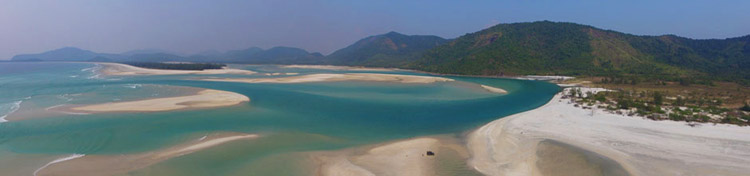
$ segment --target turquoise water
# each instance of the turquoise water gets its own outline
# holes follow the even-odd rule
[[[427,84],[408,84],[373,82],[343,82],[287,84],[254,84],[198,81],[193,79],[199,77],[270,77],[261,75],[200,75],[140,76],[121,77],[96,75],[96,65],[83,63],[0,63],[0,117],[14,110],[7,118],[16,119],[0,124],[0,150],[13,153],[62,155],[69,154],[120,154],[141,152],[172,146],[211,132],[231,131],[263,134],[263,138],[224,146],[171,160],[154,166],[140,174],[151,175],[158,173],[184,174],[217,173],[219,169],[226,174],[246,173],[247,168],[252,168],[263,162],[281,162],[285,153],[336,149],[417,136],[437,134],[460,134],[501,117],[538,107],[547,102],[559,89],[556,85],[544,82],[506,79],[463,77],[449,77],[458,81]],[[178,95],[185,91],[174,86],[197,87],[230,91],[246,95],[252,101],[236,106],[210,109],[147,113],[66,114],[45,109],[63,104],[88,104]],[[366,72],[282,68],[270,65],[232,65],[232,67],[264,72],[295,72],[300,74]],[[478,88],[477,83],[506,89],[511,93],[506,95],[493,94]],[[182,166],[192,166],[179,172],[167,169]],[[425,74],[403,72],[375,72],[420,75]],[[13,108],[20,101],[20,108]]]

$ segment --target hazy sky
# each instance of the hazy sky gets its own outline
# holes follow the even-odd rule
[[[8,59],[14,55],[24,53],[36,53],[68,46],[78,47],[98,52],[117,53],[135,49],[156,48],[183,53],[195,53],[208,50],[222,51],[256,46],[266,48],[279,45],[297,47],[326,54],[350,44],[363,37],[394,31],[409,34],[427,34],[450,38],[477,31],[498,23],[524,22],[544,20],[574,22],[629,33],[645,35],[673,34],[694,38],[720,38],[735,37],[750,34],[750,0],[672,0],[584,1],[537,0],[485,1],[400,0],[390,1],[385,0],[371,1],[343,0],[321,1],[303,0],[234,1],[230,0],[0,0],[0,59]]]

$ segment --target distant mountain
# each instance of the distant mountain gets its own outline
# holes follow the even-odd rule
[[[162,53],[146,53],[142,54],[136,54],[128,56],[126,60],[122,60],[124,61],[133,62],[160,62],[181,61],[186,61],[188,60],[184,57],[172,54]]]
[[[391,67],[404,65],[406,63],[419,59],[424,51],[446,43],[448,40],[436,36],[420,35],[406,35],[395,32],[390,32],[380,35],[372,36],[362,39],[347,47],[336,51],[325,58],[325,64],[344,65],[375,66],[384,67]]]
[[[100,55],[100,54],[90,51],[72,47],[67,47],[58,49],[37,54],[26,54],[18,55],[14,56],[11,60],[16,61],[28,61],[32,60],[41,61],[86,61],[94,58]]]
[[[718,76],[728,79],[750,79],[750,36],[726,39],[696,40],[672,35],[656,36],[639,36],[612,31],[579,24],[543,21],[541,22],[502,24],[457,38],[446,44],[434,48],[424,53],[419,60],[400,66],[408,68],[440,73],[479,75],[515,75],[538,74],[571,75],[638,75],[673,78],[691,76],[707,77]]]
[[[119,54],[111,54],[99,53],[72,47],[68,47],[37,54],[24,54],[15,56],[10,60],[15,61],[85,61],[108,62],[167,62],[171,61],[194,62],[229,63],[268,64],[314,64],[319,63],[324,56],[319,53],[310,53],[302,49],[289,47],[276,47],[266,50],[260,48],[254,47],[242,50],[229,51],[225,53],[216,52],[204,52],[187,57],[177,55],[168,53],[166,51],[149,49],[145,50],[135,50]]]
[[[310,53],[302,49],[290,47],[276,47],[265,50],[255,47],[246,49],[229,51],[221,56],[216,57],[223,62],[240,63],[263,64],[312,64],[319,63],[323,56],[319,53]]]
[[[178,55],[173,52],[168,51],[159,49],[136,49],[138,50],[133,50],[121,53],[121,55],[132,56],[132,55],[145,54],[163,54]]]

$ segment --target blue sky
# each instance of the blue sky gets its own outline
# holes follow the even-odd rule
[[[542,0],[486,1],[482,0],[468,1],[417,0],[404,2],[387,0],[375,1],[340,0],[323,1],[307,0],[270,0],[250,1],[214,0],[1,0],[0,5],[0,59],[8,59],[16,54],[41,52],[67,46],[74,46],[99,52],[118,53],[134,49],[157,48],[186,54],[212,50],[222,51],[252,47],[292,46],[326,54],[350,44],[364,37],[394,31],[409,34],[437,35],[446,38],[453,38],[500,23],[524,22],[544,20],[572,22],[641,35],[653,35],[672,34],[698,39],[736,37],[750,34],[750,1],[730,0],[713,1],[679,0],[581,1]]]

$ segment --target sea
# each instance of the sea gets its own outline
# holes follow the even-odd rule
[[[98,73],[102,66],[91,63],[26,62],[22,63],[0,63],[0,175],[34,175],[34,171],[49,164],[88,155],[123,155],[153,151],[185,143],[214,133],[233,132],[260,134],[258,139],[237,141],[171,159],[131,172],[126,175],[310,175],[310,169],[301,153],[317,151],[330,151],[422,136],[437,135],[461,136],[491,121],[513,114],[536,108],[546,103],[561,88],[549,82],[498,78],[443,76],[457,81],[419,84],[350,81],[282,84],[276,83],[239,83],[202,81],[198,78],[253,78],[284,77],[284,75],[268,76],[261,73],[296,73],[300,75],[322,73],[379,73],[435,76],[429,74],[401,70],[395,71],[332,70],[303,68],[287,68],[276,65],[230,65],[230,67],[255,71],[262,74],[244,75],[171,75],[109,76]],[[249,97],[252,101],[229,107],[161,112],[83,113],[67,112],[61,107],[184,95],[191,92],[191,88],[204,88],[235,92]],[[493,93],[480,88],[479,84],[506,89],[508,94]]]

